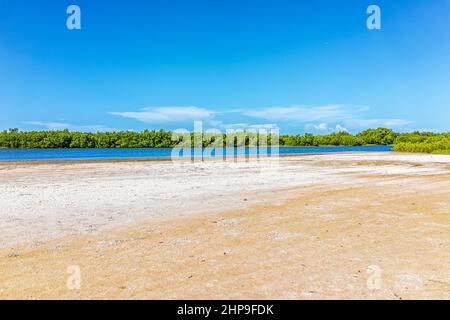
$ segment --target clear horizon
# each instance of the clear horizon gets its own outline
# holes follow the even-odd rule
[[[450,0],[378,1],[321,1],[315,4],[297,1],[229,1],[221,3],[204,1],[155,1],[144,3],[140,1],[117,1],[107,4],[85,0],[67,1],[19,1],[4,3],[0,12],[0,129],[17,128],[24,130],[68,129],[75,131],[95,131],[192,128],[193,121],[202,120],[206,128],[220,129],[279,128],[281,134],[313,133],[322,134],[343,130],[353,133],[369,128],[387,127],[399,132],[410,131],[449,131],[450,101]],[[369,30],[366,25],[367,7],[376,3],[381,9],[381,30]],[[81,30],[67,30],[67,6],[77,4],[81,10]]]

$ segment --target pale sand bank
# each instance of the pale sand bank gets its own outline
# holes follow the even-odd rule
[[[450,156],[380,153],[360,154],[330,154],[280,158],[279,167],[250,163],[225,164],[219,161],[197,164],[174,165],[170,162],[130,162],[23,165],[0,165],[0,297],[45,298],[353,298],[450,298]],[[79,265],[82,272],[82,290],[68,290],[66,286],[68,265]],[[372,265],[382,270],[380,290],[368,290],[366,269]]]

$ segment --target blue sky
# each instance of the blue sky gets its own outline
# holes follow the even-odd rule
[[[450,0],[407,0],[264,1],[229,0],[225,1],[169,0],[150,1],[38,0],[2,1],[0,9],[0,129],[15,127],[25,130],[56,129],[66,128],[87,131],[192,128],[193,120],[203,120],[205,126],[219,129],[240,128],[278,127],[282,133],[324,133],[344,129],[355,132],[371,127],[386,126],[400,131],[417,130],[450,131]],[[66,8],[74,3],[81,8],[82,29],[69,31],[66,27]],[[369,30],[366,26],[366,9],[371,3],[381,7],[382,30]]]

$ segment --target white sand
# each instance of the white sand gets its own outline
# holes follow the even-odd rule
[[[255,202],[270,201],[270,192],[286,188],[294,188],[311,185],[319,186],[329,183],[357,183],[364,180],[361,176],[367,173],[421,175],[449,169],[450,156],[410,154],[378,153],[355,153],[351,154],[331,154],[281,157],[279,163],[255,162],[224,163],[218,160],[210,160],[204,163],[187,163],[175,164],[169,161],[89,163],[66,164],[62,163],[34,165],[0,165],[0,247],[39,241],[61,236],[97,232],[108,228],[120,226],[159,216],[214,212],[242,207]],[[364,161],[380,161],[378,165],[364,165]],[[331,161],[337,165],[321,165]],[[356,166],[354,162],[363,161]]]

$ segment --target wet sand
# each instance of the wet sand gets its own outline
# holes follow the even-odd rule
[[[0,165],[0,298],[40,299],[44,298],[193,299],[302,299],[357,298],[411,299],[450,298],[450,160],[450,156],[379,153],[363,153],[282,157],[277,165],[246,162],[230,164],[214,161],[201,164],[158,162],[69,163],[24,165],[19,163]],[[67,284],[74,278],[73,267],[80,272],[79,289]]]

